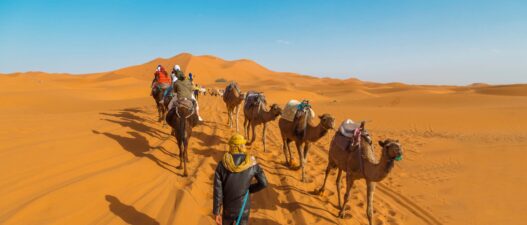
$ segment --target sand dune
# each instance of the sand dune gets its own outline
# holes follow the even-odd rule
[[[273,72],[249,60],[228,61],[212,56],[197,56],[182,54],[168,59],[159,58],[147,63],[108,72],[84,75],[48,74],[39,72],[21,73],[0,76],[0,182],[0,224],[214,224],[211,216],[212,178],[214,169],[225,150],[225,141],[234,131],[226,126],[226,110],[220,98],[205,96],[199,100],[206,123],[195,128],[190,144],[190,177],[181,177],[182,171],[175,168],[179,163],[174,139],[169,136],[170,129],[157,122],[155,108],[148,89],[153,70],[158,63],[170,68],[177,62],[188,72],[196,74],[197,82],[208,87],[223,87],[226,83],[217,83],[216,79],[237,80],[243,90],[264,91],[269,102],[283,105],[290,99],[311,99],[316,113],[332,113],[339,123],[346,118],[368,121],[367,126],[375,141],[388,137],[399,139],[405,148],[405,159],[397,164],[390,176],[378,185],[374,202],[376,224],[523,224],[527,217],[523,212],[527,202],[523,189],[527,183],[524,151],[527,146],[527,85],[501,85],[439,86],[365,82],[355,79],[342,80],[327,78],[321,79],[290,73]],[[327,158],[328,146],[334,131],[313,146],[308,158],[307,175],[310,182],[301,184],[299,171],[288,170],[283,164],[280,136],[277,124],[272,122],[268,134],[268,152],[263,154],[260,134],[250,151],[256,155],[270,182],[270,187],[252,197],[252,224],[366,224],[365,185],[360,180],[352,192],[347,219],[337,219],[335,175],[330,176],[325,196],[314,196],[310,192],[321,185]]]

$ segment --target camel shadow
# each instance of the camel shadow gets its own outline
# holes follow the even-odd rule
[[[254,194],[251,198],[251,208],[254,209],[262,209],[273,210],[277,210],[277,206],[281,204],[278,198],[279,194],[278,193],[274,187],[276,185],[270,184],[269,185],[269,186],[261,191],[257,193]]]
[[[133,129],[133,130],[141,133],[145,133],[153,137],[162,138],[162,135],[169,135],[159,130],[135,121],[126,119],[127,120],[119,120],[107,119],[105,118],[101,120],[105,120],[110,122],[119,124],[124,127],[127,127]]]
[[[143,122],[148,120],[144,118],[136,115],[132,113],[124,111],[120,111],[122,112],[114,113],[107,113],[103,112],[99,113],[100,115],[116,117],[118,118],[130,120],[134,120]],[[152,122],[151,120],[150,122]]]
[[[197,131],[193,131],[192,134],[192,136],[199,140],[201,142],[199,144],[203,146],[212,146],[221,144],[225,144],[226,142],[219,137],[214,135],[204,133],[204,132]]]
[[[194,149],[192,151],[193,154],[200,155],[206,157],[211,157],[213,158],[215,162],[219,162],[221,159],[224,153],[225,152],[218,151],[217,149],[209,148],[211,147],[202,150]]]
[[[121,110],[127,112],[140,113],[144,113],[144,110],[143,110],[138,107],[135,107],[131,108],[126,108]]]
[[[330,212],[326,209],[318,207],[313,206],[311,205],[298,202],[285,202],[280,204],[280,206],[287,209],[288,211],[293,212],[293,211],[301,209],[310,214],[315,218],[317,218],[325,221],[332,224],[337,224],[337,215]],[[321,210],[325,211],[334,216],[334,218],[332,219],[324,216],[313,211],[316,210]]]
[[[155,219],[143,213],[138,211],[135,207],[122,203],[117,197],[110,195],[106,195],[105,198],[109,203],[109,210],[128,224],[135,225],[161,225]]]
[[[292,212],[299,209],[303,210],[312,215],[313,217],[321,219],[331,223],[336,223],[338,222],[334,219],[338,217],[337,216],[336,214],[331,213],[328,209],[314,206],[312,205],[306,204],[299,202],[284,202],[277,204],[281,207],[288,209],[288,211]],[[286,185],[278,186],[272,183],[270,188],[277,190],[284,191],[294,191],[299,193],[308,197],[312,197],[312,195],[311,194],[307,192],[292,186]],[[328,218],[320,214],[315,212],[315,210],[321,210],[326,212],[334,216],[334,218]]]
[[[169,156],[174,157],[179,157],[179,154],[168,151],[164,146],[156,146],[158,147],[154,147],[150,149],[158,150],[163,153]]]
[[[136,132],[127,132],[133,137],[127,137],[114,134],[106,132],[101,133],[101,132],[94,130],[91,131],[95,134],[101,134],[114,140],[121,145],[122,148],[137,157],[143,157],[148,159],[156,163],[157,165],[166,170],[177,175],[182,175],[175,172],[176,167],[168,163],[161,160],[154,155],[149,153],[152,148],[149,144],[148,140],[143,136]]]
[[[130,128],[138,132],[142,133],[146,133],[154,137],[161,138],[161,135],[168,135],[164,132],[151,126],[145,125],[145,121],[146,122],[154,124],[158,122],[140,115],[133,114],[136,113],[143,113],[143,111],[137,108],[128,108],[120,111],[116,113],[110,113],[102,112],[98,114],[109,117],[111,118],[101,118],[101,120],[105,120],[114,123],[118,124],[124,127]]]

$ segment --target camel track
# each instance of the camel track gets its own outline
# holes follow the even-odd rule
[[[442,223],[429,212],[424,209],[418,205],[408,198],[396,192],[392,191],[382,183],[378,183],[377,188],[380,192],[399,204],[402,207],[413,213],[413,215],[414,215],[418,217],[426,223],[428,224],[441,225]]]

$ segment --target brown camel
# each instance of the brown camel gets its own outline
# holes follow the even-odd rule
[[[300,167],[302,171],[302,175],[301,178],[302,182],[306,182],[304,166],[307,162],[307,156],[309,149],[310,143],[317,141],[328,133],[328,130],[333,129],[334,125],[334,117],[328,114],[324,114],[319,117],[320,121],[318,125],[315,126],[308,123],[305,128],[305,131],[303,135],[298,135],[295,129],[295,123],[282,118],[279,119],[279,126],[283,142],[283,148],[286,164],[292,168],[293,160],[291,151],[289,145],[294,140],[297,149],[300,160]],[[302,148],[302,144],[304,146],[303,151]]]
[[[242,102],[244,99],[244,95],[240,90],[236,82],[231,82],[226,88],[226,90],[223,96],[223,100],[225,103],[227,107],[228,115],[228,124],[231,129],[233,125],[233,113],[235,113],[236,119],[236,132],[238,132],[238,119],[239,107]]]
[[[394,160],[399,160],[402,155],[402,147],[398,140],[387,139],[383,141],[379,141],[379,144],[382,148],[382,154],[379,161],[375,160],[374,156],[372,143],[370,138],[364,131],[358,138],[360,144],[356,145],[352,144],[346,150],[338,146],[337,135],[342,135],[337,132],[330,145],[328,160],[328,165],[325,174],[324,182],[321,188],[315,191],[315,194],[323,194],[329,173],[332,169],[337,168],[338,172],[336,181],[338,200],[338,205],[340,210],[339,217],[343,218],[345,214],[344,209],[349,198],[349,194],[355,180],[365,179],[367,187],[367,208],[366,212],[368,219],[370,225],[372,225],[373,209],[373,196],[376,182],[383,180],[390,172],[394,165]],[[340,192],[342,171],[346,171],[346,190],[343,204],[341,204],[341,197]],[[364,121],[360,128],[364,130]]]
[[[197,115],[195,111],[195,107],[192,101],[187,99],[181,99],[176,102],[176,104],[169,112],[166,119],[168,124],[174,129],[172,133],[176,138],[179,150],[180,165],[176,168],[180,169],[183,168],[183,176],[188,176],[187,170],[188,154],[188,145],[192,132],[192,128],[196,125],[198,120]]]
[[[267,122],[275,120],[281,113],[282,109],[276,104],[271,105],[270,110],[267,110],[265,96],[261,93],[252,92],[248,92],[247,96],[245,100],[244,109],[244,127],[245,135],[246,139],[249,139],[249,128],[252,127],[252,135],[251,140],[246,145],[250,145],[254,142],[256,137],[255,133],[255,129],[258,125],[263,124],[263,132],[262,136],[264,152],[266,152],[266,134]]]
[[[159,87],[155,86],[157,87],[152,88],[151,94],[155,101],[158,112],[158,121],[164,123],[165,113],[166,115],[166,109],[162,103],[159,102],[162,100],[165,89],[163,89]]]

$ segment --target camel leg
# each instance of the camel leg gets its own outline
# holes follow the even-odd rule
[[[301,181],[305,183],[306,181],[305,177],[304,162],[304,157],[302,149],[302,143],[296,143],[297,150],[299,155],[300,166],[301,170]]]
[[[303,160],[305,160],[307,164],[307,158],[307,157],[310,145],[310,144],[309,142],[305,142],[304,147],[304,156]]]
[[[285,164],[288,165],[289,165],[289,161],[288,157],[287,146],[288,148],[287,137],[286,139],[282,133],[282,138],[283,144],[282,148],[284,153],[285,160]]]
[[[338,197],[338,208],[341,208],[341,180],[342,170],[340,169],[338,169],[338,172],[336,181],[336,185]]]
[[[265,122],[263,125],[263,132],[262,136],[263,146],[264,152],[266,152],[266,130],[267,126]]]
[[[339,216],[340,218],[344,218],[344,210],[349,199],[349,197],[350,191],[353,185],[354,181],[352,178],[351,173],[352,172],[350,172],[346,174],[346,183],[347,181],[346,191],[344,196],[344,200],[342,205],[340,209]]]
[[[166,116],[166,111],[163,105],[162,108],[162,113],[161,117],[162,123],[162,127],[165,127],[166,123],[166,118],[165,120]]]
[[[286,146],[288,151],[289,159],[289,166],[291,167],[293,163],[293,157],[292,152],[290,148],[290,142],[292,141],[286,138]]]
[[[243,126],[244,130],[244,136],[246,140],[249,139],[248,135],[249,123],[250,123],[246,115],[244,118],[244,122]]]
[[[305,170],[304,166],[307,165],[307,155],[309,150],[309,146],[310,146],[309,142],[306,141],[304,144],[304,147],[303,156],[304,157],[300,158],[302,167],[303,178],[305,175]],[[304,181],[302,182],[306,182],[305,178],[303,179]]]
[[[373,224],[372,220],[373,216],[373,196],[375,188],[375,182],[369,181],[367,181],[367,209],[366,211],[369,223],[369,225],[371,225]]]
[[[179,152],[180,165],[176,168],[178,169],[182,169],[183,167],[184,156],[183,153],[184,155],[182,145],[181,143],[180,145],[181,141],[182,140],[177,140],[178,144]]]
[[[230,109],[228,109],[228,122],[229,128],[232,128],[232,110]]]
[[[158,112],[158,122],[162,122],[162,110],[160,105],[158,102],[157,106]]]
[[[253,121],[253,123],[251,123],[252,132],[252,136],[250,142],[249,141],[248,145],[252,145],[253,141],[254,142],[256,138],[255,131],[256,133],[255,129],[256,131],[255,127],[256,129],[256,125]]]
[[[238,120],[239,110],[239,106],[237,106],[235,107],[236,113],[235,112],[236,118],[236,132],[238,132]]]
[[[330,172],[331,172],[332,167],[331,162],[328,162],[327,168],[326,168],[324,180],[322,186],[317,190],[315,190],[315,194],[323,194],[327,180],[328,177]]]
[[[184,146],[184,141],[182,141],[182,145],[181,143],[183,150],[183,157],[181,157],[181,159],[183,162],[183,177],[187,177],[188,176],[187,169],[187,160],[188,162],[187,147],[189,146],[185,145]]]

